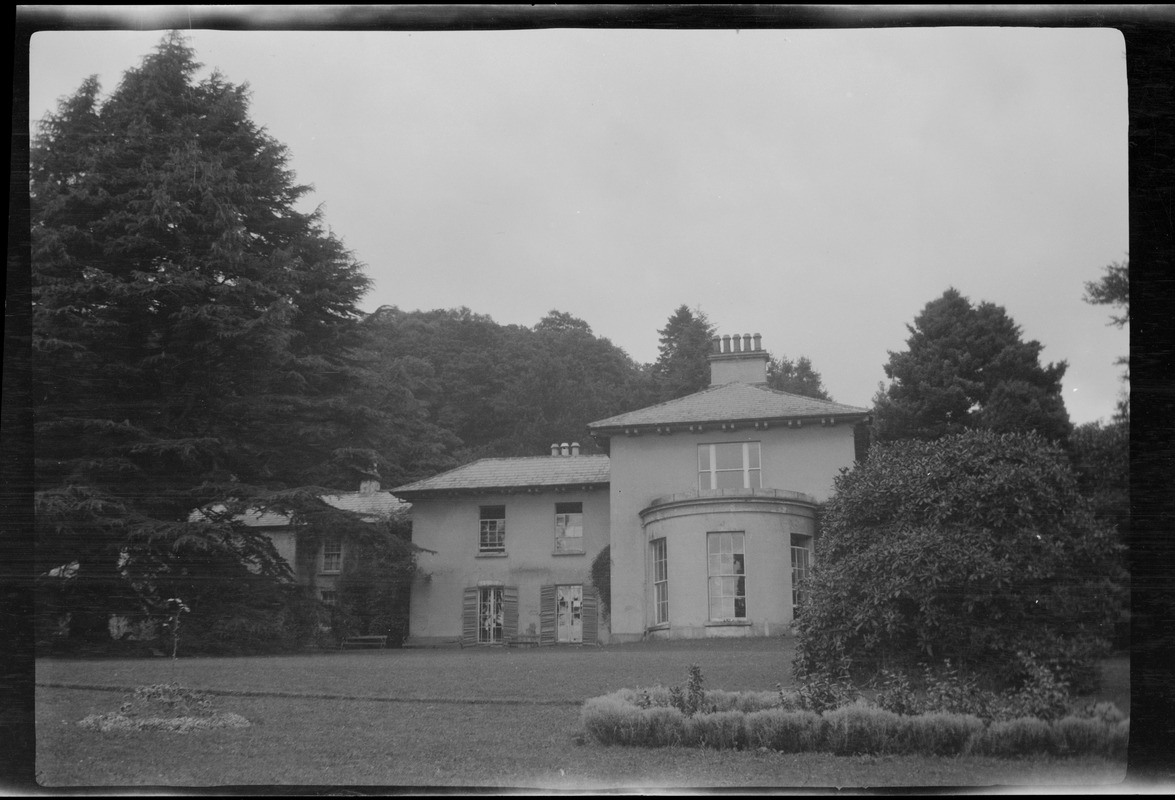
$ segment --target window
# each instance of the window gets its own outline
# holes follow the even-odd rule
[[[709,608],[711,621],[717,621],[746,618],[745,565],[744,558],[744,533],[740,532],[709,533],[707,539],[708,554]]]
[[[555,553],[583,553],[583,522],[582,503],[557,503],[555,510]]]
[[[505,553],[505,506],[481,506],[480,511],[479,538],[479,553]]]
[[[342,562],[342,541],[337,537],[333,537],[325,540],[322,546],[322,573],[337,573],[341,572]]]
[[[325,605],[334,606],[337,604],[337,591],[331,590],[320,590],[320,599]]]
[[[793,616],[806,598],[807,593],[802,584],[805,579],[809,576],[811,567],[811,537],[792,534],[791,539],[792,591],[793,603]]]
[[[653,568],[654,614],[654,624],[658,625],[668,623],[668,591],[667,568],[667,554],[666,539],[660,538],[651,542],[651,559]]]
[[[755,442],[729,443],[705,444],[698,446],[698,490],[760,488],[761,482],[760,444]]]
[[[499,643],[503,641],[504,621],[504,611],[502,587],[484,587],[479,589],[478,614],[478,643]]]

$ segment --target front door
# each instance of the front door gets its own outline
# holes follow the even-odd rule
[[[562,643],[582,643],[583,637],[582,606],[583,596],[581,585],[562,585],[557,587],[556,604],[557,608],[556,623],[556,641]]]

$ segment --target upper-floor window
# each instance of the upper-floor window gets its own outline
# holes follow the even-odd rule
[[[732,443],[703,444],[698,446],[698,489],[703,490],[722,489],[761,488],[760,442],[736,442]]]
[[[578,502],[571,503],[557,503],[555,510],[555,553],[583,553],[583,514],[582,503]]]
[[[505,506],[480,506],[479,535],[479,553],[505,553]]]
[[[323,541],[322,550],[322,573],[337,573],[341,572],[342,564],[342,541],[337,537],[332,537]]]

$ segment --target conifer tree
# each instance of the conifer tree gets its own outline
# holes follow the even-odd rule
[[[357,304],[369,284],[360,265],[314,214],[296,208],[309,188],[295,182],[286,149],[249,118],[247,87],[231,85],[217,72],[197,81],[200,66],[182,35],[172,32],[103,101],[93,76],[42,122],[31,149],[33,281],[33,377],[38,574],[55,604],[50,617],[70,616],[73,636],[102,638],[108,613],[149,613],[160,598],[181,597],[192,610],[190,628],[262,637],[284,618],[282,579],[289,576],[268,539],[232,524],[233,511],[263,505],[290,512],[320,507],[320,487],[355,489],[361,476],[396,480],[415,447],[423,459],[435,437],[423,423],[409,388],[366,368]],[[193,510],[219,501],[227,513],[193,521]]]
[[[1043,346],[1037,341],[1022,341],[1020,329],[1001,307],[985,301],[976,306],[951,287],[939,298],[927,304],[913,323],[905,352],[892,352],[884,370],[892,383],[875,398],[875,434],[882,441],[910,438],[931,439],[969,429],[986,429],[1001,433],[1036,431],[1052,441],[1064,441],[1071,428],[1061,391],[1061,382],[1068,364],[1062,362],[1042,366],[1039,357]]]
[[[680,305],[668,320],[665,327],[659,331],[660,337],[659,356],[653,367],[653,378],[662,401],[681,397],[706,388],[710,381],[708,356],[714,329],[705,314],[699,309],[691,310],[687,305]]]

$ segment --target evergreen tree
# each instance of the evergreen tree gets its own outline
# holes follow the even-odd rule
[[[710,382],[708,355],[711,351],[714,328],[700,309],[691,310],[683,304],[672,314],[664,328],[659,330],[660,338],[659,355],[652,372],[659,398],[663,401],[678,398],[706,388]]]
[[[974,306],[954,288],[927,304],[909,329],[908,350],[898,353],[892,352],[884,371],[893,382],[875,398],[875,436],[880,440],[931,439],[973,428],[1005,432],[1037,431],[1053,441],[1065,440],[1071,428],[1062,397],[1061,382],[1067,366],[1065,362],[1041,366],[1039,358],[1042,347],[1038,341],[1023,342],[1020,329],[1002,307],[986,302]]]
[[[823,385],[820,373],[813,368],[809,359],[802,355],[794,362],[786,357],[770,359],[767,369],[767,385],[773,389],[818,399],[831,400]]]
[[[355,489],[360,478],[405,471],[402,448],[428,449],[436,434],[424,424],[410,391],[368,368],[356,304],[369,285],[360,264],[322,225],[318,213],[301,213],[295,205],[309,189],[294,182],[286,149],[248,118],[247,87],[230,85],[218,72],[197,83],[198,64],[181,34],[172,33],[102,102],[93,77],[43,121],[31,150],[34,359],[31,396],[35,414],[37,565],[56,620],[70,613],[73,636],[104,638],[108,613],[151,613],[167,597],[180,597],[193,611],[187,626],[219,635],[279,639],[287,571],[267,538],[232,523],[235,511],[264,506],[296,514],[322,507],[319,487]],[[193,510],[219,501],[223,511],[193,521]]]
[[[1120,328],[1129,325],[1129,261],[1111,263],[1105,269],[1105,273],[1100,280],[1087,282],[1084,300],[1089,304],[1115,306],[1120,310],[1120,314],[1111,314],[1111,324]],[[1118,402],[1115,416],[1118,421],[1129,421],[1129,401],[1128,390],[1129,382],[1128,357],[1122,356],[1115,362],[1128,367],[1121,378],[1126,386]]]

